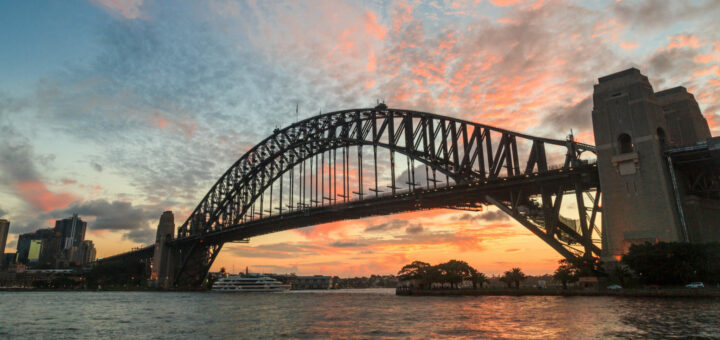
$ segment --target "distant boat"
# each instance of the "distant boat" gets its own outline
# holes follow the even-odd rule
[[[291,288],[291,284],[284,284],[277,280],[270,277],[259,275],[230,275],[229,277],[220,279],[213,284],[212,291],[223,292],[273,292],[286,291]]]

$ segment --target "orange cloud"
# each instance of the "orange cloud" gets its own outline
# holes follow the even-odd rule
[[[700,42],[698,37],[694,35],[686,35],[682,34],[680,35],[669,36],[670,42],[666,47],[669,51],[669,49],[690,47],[691,48],[697,48],[702,46],[703,44]]]
[[[636,48],[639,47],[639,44],[635,43],[620,43],[620,47],[627,50],[631,50]]]
[[[387,29],[383,26],[379,24],[376,16],[374,12],[368,11],[365,15],[365,29],[368,34],[380,40],[384,40],[387,32]]]
[[[593,30],[592,38],[600,37],[603,36],[608,35],[612,41],[616,41],[620,33],[625,25],[618,23],[614,18],[604,22],[596,23]]]
[[[23,199],[44,212],[47,212],[56,209],[61,209],[67,207],[72,202],[76,200],[76,197],[70,194],[64,193],[56,194],[48,190],[46,185],[44,183],[34,180],[29,180],[25,181],[22,181],[15,184],[15,190]]]
[[[716,131],[716,129],[720,129],[720,115],[712,113],[707,113],[706,112],[705,117],[708,123],[709,128],[714,131]]]
[[[368,62],[366,68],[367,72],[371,74],[375,72],[376,66],[376,60],[375,55],[373,50],[371,50],[369,51]]]
[[[693,60],[697,63],[708,63],[712,61],[713,60],[713,56],[711,55],[696,55]]]
[[[693,77],[701,77],[715,73],[719,70],[717,66],[715,66],[702,70],[697,71],[693,73]]]
[[[497,6],[501,7],[512,6],[523,3],[528,2],[528,0],[490,0],[489,2],[494,5]]]

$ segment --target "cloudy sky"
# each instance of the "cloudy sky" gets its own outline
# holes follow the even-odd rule
[[[163,210],[174,210],[178,226],[216,180],[243,152],[278,128],[294,122],[296,104],[301,119],[322,112],[374,105],[379,98],[392,107],[434,112],[536,135],[563,138],[572,129],[581,140],[593,143],[590,118],[593,85],[599,77],[634,66],[648,76],[656,91],[682,84],[695,94],[715,136],[720,132],[720,1],[599,1],[585,2],[532,0],[410,1],[245,1],[74,0],[70,1],[4,1],[0,5],[0,216],[12,221],[8,251],[14,250],[18,234],[52,226],[53,220],[76,212],[89,222],[88,239],[94,240],[101,258],[153,241],[156,222]],[[415,259],[436,263],[454,258],[463,259],[487,274],[498,273],[516,265],[533,274],[553,271],[559,256],[533,235],[492,208],[480,213],[439,210],[341,222],[259,237],[246,244],[227,244],[214,267],[311,274],[361,275],[394,273],[404,264]]]

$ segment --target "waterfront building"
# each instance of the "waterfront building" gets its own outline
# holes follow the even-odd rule
[[[33,257],[33,263],[51,267],[55,267],[57,255],[60,251],[61,240],[59,234],[53,229],[41,229],[31,233],[26,233],[19,236],[17,248],[17,262],[28,265],[31,257]],[[34,242],[35,245],[32,249],[32,256],[31,255],[31,247]]]
[[[10,222],[8,220],[4,219],[0,219],[0,265],[1,267],[4,263],[4,258],[3,254],[5,253],[5,247],[6,245]]]
[[[59,233],[61,238],[61,250],[67,250],[74,246],[78,247],[84,239],[87,225],[87,222],[82,221],[76,213],[72,217],[56,221],[55,228],[55,232]]]
[[[90,240],[85,240],[82,244],[83,254],[82,263],[83,265],[87,265],[95,261],[96,257],[96,250],[92,241]]]
[[[313,275],[315,276],[297,276],[292,284],[292,289],[329,289],[331,286],[331,276]]]
[[[89,240],[83,240],[78,247],[71,247],[72,254],[68,257],[71,263],[81,266],[85,266],[92,262],[95,260],[96,252],[93,242]]]
[[[16,253],[5,253],[0,260],[1,263],[2,261],[2,266],[0,266],[0,269],[4,270],[16,262]]]

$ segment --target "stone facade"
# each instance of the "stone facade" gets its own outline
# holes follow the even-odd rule
[[[639,70],[633,68],[600,78],[594,89],[594,106],[592,114],[595,141],[598,151],[598,165],[602,196],[603,261],[619,260],[632,243],[667,241],[689,241],[688,230],[682,225],[673,184],[664,152],[667,148],[691,145],[710,138],[710,131],[693,96],[683,86],[655,93],[646,76],[642,75]]]

